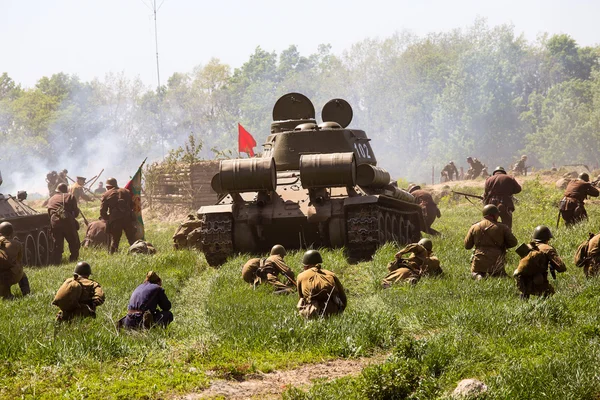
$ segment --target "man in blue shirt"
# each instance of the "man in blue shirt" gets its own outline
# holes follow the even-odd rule
[[[129,301],[127,315],[118,322],[118,327],[124,327],[127,329],[139,329],[144,328],[148,329],[156,324],[165,327],[173,320],[173,314],[170,312],[171,304],[162,286],[162,279],[153,271],[149,271],[143,283],[134,290]]]

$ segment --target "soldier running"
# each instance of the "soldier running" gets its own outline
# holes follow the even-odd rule
[[[132,195],[130,191],[123,188],[119,188],[115,178],[109,178],[106,182],[107,192],[101,197],[100,219],[107,221],[107,227],[110,238],[110,246],[109,251],[111,254],[117,251],[123,231],[125,231],[126,236],[130,246],[137,240],[137,232],[134,219]]]
[[[485,164],[484,164],[476,158],[468,157],[467,158],[467,163],[468,163],[470,167],[466,173],[465,178],[466,179],[474,179],[476,178],[487,168]]]
[[[455,161],[451,161],[441,170],[441,174],[440,183],[457,180],[459,176],[459,172],[454,162]]]
[[[578,178],[569,182],[565,191],[559,207],[560,213],[567,226],[571,226],[588,218],[587,213],[584,206],[584,202],[587,196],[598,197],[600,194],[599,190],[589,182],[589,175],[586,173],[580,173]]]
[[[533,241],[527,246],[529,251],[520,261],[518,266],[513,275],[516,280],[517,287],[521,293],[521,299],[527,299],[531,295],[546,296],[554,294],[555,290],[548,280],[548,268],[550,267],[554,278],[555,272],[565,272],[567,268],[555,249],[547,243],[553,236],[549,228],[545,226],[537,226],[533,233]]]
[[[264,283],[270,284],[274,289],[276,294],[288,294],[294,291],[296,287],[295,276],[294,272],[286,265],[284,258],[287,253],[285,248],[281,245],[277,244],[272,247],[269,257],[265,259],[257,258],[250,259],[242,268],[242,276],[245,281],[255,286]],[[279,276],[281,274],[286,278],[287,284],[281,282]]]
[[[64,240],[67,240],[70,252],[70,261],[76,261],[79,256],[80,240],[77,231],[79,226],[76,219],[80,212],[78,206],[77,199],[72,195],[67,193],[68,189],[66,183],[60,183],[57,187],[56,192],[48,201],[47,205],[48,213],[50,217],[51,229],[54,245],[52,256],[52,264],[60,264],[62,260],[62,255],[64,251]]]
[[[14,232],[13,225],[9,222],[4,222],[0,223],[0,296],[4,299],[12,299],[11,286],[18,283],[23,296],[30,294],[30,287],[28,279],[23,270],[23,246],[19,241],[10,239]]]
[[[496,205],[491,204],[484,206],[482,214],[484,218],[479,222],[471,226],[464,240],[464,245],[465,249],[469,250],[475,247],[471,260],[471,275],[473,279],[479,280],[488,276],[498,277],[507,276],[504,267],[506,250],[517,245],[517,240],[508,227],[504,224],[497,222],[500,213]]]
[[[522,189],[518,182],[512,177],[508,175],[503,167],[499,166],[493,171],[493,175],[486,179],[484,189],[484,205],[493,204],[499,208],[501,222],[512,229],[512,215],[515,209],[513,199],[513,195],[521,192]]]
[[[516,163],[514,165],[512,169],[512,172],[516,175],[521,175],[526,176],[528,167],[526,167],[527,156],[526,155],[522,155],[520,160]]]
[[[77,264],[74,270],[72,278],[68,278],[59,289],[52,303],[61,309],[56,318],[58,322],[63,322],[71,320],[76,317],[96,317],[96,308],[104,303],[105,299],[105,295],[100,285],[88,277],[92,274],[91,266],[87,262],[83,261]]]
[[[300,315],[308,319],[322,317],[343,312],[347,305],[347,298],[341,283],[334,273],[320,267],[323,261],[319,252],[315,250],[309,250],[304,254],[303,261],[304,271],[298,275],[297,286],[298,294],[300,299],[297,305]]]
[[[422,212],[426,227],[426,232],[433,235],[439,235],[440,233],[436,230],[431,227],[436,218],[441,218],[441,212],[434,201],[430,193],[424,190],[423,191],[419,185],[413,185],[408,187],[408,192],[414,196],[416,201],[422,208]]]

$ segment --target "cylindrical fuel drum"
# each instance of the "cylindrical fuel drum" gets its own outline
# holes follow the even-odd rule
[[[390,175],[385,169],[375,166],[368,164],[362,164],[357,167],[357,184],[361,186],[366,186],[376,188],[380,188],[385,186],[390,183]]]
[[[303,188],[335,187],[354,186],[356,183],[356,165],[354,153],[349,152],[347,153],[315,154],[301,156],[299,166],[301,179]]]
[[[220,193],[250,192],[263,190],[272,191],[277,187],[276,166],[273,158],[251,158],[245,159],[222,160],[219,169],[219,173],[212,178],[211,185],[215,192]]]
[[[415,203],[416,201],[414,196],[408,192],[398,188],[392,187],[390,187],[394,189],[393,193],[393,197],[410,203]]]

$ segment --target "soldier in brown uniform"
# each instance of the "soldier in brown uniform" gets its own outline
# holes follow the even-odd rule
[[[520,160],[513,166],[512,172],[516,175],[522,175],[526,176],[527,174],[527,169],[526,165],[527,157],[526,155],[522,155]]]
[[[382,288],[389,288],[393,283],[406,282],[412,284],[416,284],[419,280],[421,276],[434,275],[438,275],[442,273],[439,261],[436,257],[432,256],[432,250],[433,244],[430,239],[424,238],[417,243],[409,244],[397,253],[394,261],[388,264],[388,275],[383,279]],[[402,259],[402,256],[409,253],[412,255],[407,259]]]
[[[600,275],[600,233],[595,235],[592,232],[588,235],[590,236],[585,249],[585,254],[582,260],[578,260],[576,255],[575,262],[577,267],[583,267],[584,275],[588,278],[594,277]]]
[[[79,256],[80,240],[77,232],[78,228],[78,223],[76,219],[79,214],[78,204],[76,198],[67,193],[67,186],[64,182],[57,186],[56,192],[49,200],[47,204],[48,213],[50,217],[51,226],[51,230],[54,242],[54,246],[52,254],[52,263],[57,264],[61,263],[64,246],[64,240],[67,240],[70,252],[70,261],[76,261]]]
[[[498,166],[494,171],[492,175],[486,179],[484,189],[484,204],[494,204],[499,208],[501,222],[512,229],[512,215],[515,209],[513,199],[513,195],[521,192],[522,189],[518,182],[512,177],[506,174],[506,172],[503,167]]]
[[[479,222],[471,226],[464,240],[464,245],[465,249],[469,250],[475,247],[471,260],[471,273],[473,278],[478,280],[488,276],[507,276],[504,267],[506,250],[517,245],[517,240],[509,228],[505,225],[497,222],[499,211],[495,205],[490,204],[483,207],[483,219]]]
[[[76,317],[96,317],[96,308],[104,303],[105,299],[105,295],[100,285],[88,277],[92,274],[90,265],[86,262],[82,261],[77,264],[74,270],[73,278],[68,278],[63,284],[57,293],[52,303],[62,309],[55,318],[60,322],[68,321]]]
[[[82,243],[82,247],[98,247],[108,249],[110,244],[110,242],[107,230],[107,225],[106,221],[102,219],[90,222],[87,229],[84,241]]]
[[[486,167],[483,163],[476,158],[468,157],[467,159],[467,163],[468,163],[470,167],[467,172],[465,176],[465,179],[474,179],[478,177]]]
[[[525,299],[532,295],[547,296],[555,293],[554,289],[548,279],[548,268],[550,267],[554,278],[555,276],[554,271],[561,272],[566,272],[566,266],[554,248],[547,243],[553,236],[549,228],[545,226],[537,226],[533,233],[533,241],[528,245],[529,253],[523,257],[513,275],[516,280],[517,287],[521,293],[521,298]]]
[[[580,173],[577,179],[570,181],[564,193],[564,196],[560,203],[560,212],[567,226],[569,226],[588,218],[584,205],[584,200],[589,196],[596,197],[600,195],[600,191],[589,182],[589,175],[586,173]]]
[[[454,161],[450,161],[441,171],[441,182],[452,181],[459,178],[459,173]]]
[[[322,258],[319,252],[315,250],[309,250],[304,254],[303,261],[304,271],[298,275],[297,284],[297,288],[300,300],[297,305],[300,315],[306,318],[315,318],[339,313],[343,312],[347,305],[347,299],[342,285],[336,275],[332,272],[321,268]]]
[[[77,176],[76,182],[71,185],[69,192],[76,198],[79,203],[83,200],[88,202],[93,201],[93,198],[85,194],[84,186],[86,181],[86,177]]]
[[[420,185],[412,185],[408,188],[408,192],[414,196],[417,203],[421,206],[424,219],[426,226],[426,232],[435,235],[439,235],[439,232],[432,228],[431,227],[436,218],[441,218],[441,213],[439,209],[433,199],[430,193],[426,191],[421,189]]]
[[[130,246],[137,240],[136,236],[137,232],[134,219],[132,195],[129,190],[123,188],[119,188],[115,178],[109,178],[106,182],[107,191],[101,196],[100,219],[107,221],[107,227],[110,238],[110,253],[117,252],[123,230],[125,233]]]
[[[21,243],[17,240],[9,240],[14,231],[12,224],[8,222],[2,222],[0,225],[0,297],[7,299],[12,299],[11,286],[18,283],[22,293],[24,296],[30,293],[29,281],[23,270],[22,259],[23,261],[23,248]]]
[[[271,250],[270,255],[267,259],[254,258],[249,260],[242,268],[242,276],[245,281],[253,285],[258,285],[262,283],[267,283],[273,286],[276,294],[288,294],[295,290],[296,285],[294,272],[285,264],[284,258],[287,253],[285,249],[282,245],[276,244]],[[287,284],[281,282],[279,276],[281,274],[286,278]]]
[[[438,276],[443,274],[439,259],[435,256],[433,256],[433,242],[427,238],[423,238],[417,243],[427,250],[427,254],[421,267],[420,274],[422,276]]]
[[[56,180],[57,185],[61,183],[64,183],[68,185],[68,177],[67,179],[68,170],[64,169],[59,173],[58,172],[57,182]]]

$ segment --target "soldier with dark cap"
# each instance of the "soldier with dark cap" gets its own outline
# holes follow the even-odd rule
[[[76,265],[72,278],[68,278],[60,287],[52,303],[61,309],[56,318],[60,322],[68,321],[76,317],[96,317],[96,308],[104,303],[105,299],[105,295],[100,285],[88,277],[92,274],[91,266],[86,261],[81,261]]]
[[[450,161],[441,171],[441,183],[449,181],[452,181],[457,180],[459,176],[459,172],[454,162],[455,161]]]
[[[66,183],[60,183],[57,187],[56,192],[48,201],[47,205],[48,213],[50,217],[51,229],[54,245],[52,256],[52,264],[60,264],[62,260],[62,256],[64,249],[64,240],[67,240],[70,252],[70,261],[75,261],[79,258],[80,240],[77,231],[79,226],[76,219],[80,212],[78,206],[77,199],[66,191],[68,190]]]
[[[148,329],[156,325],[165,327],[173,321],[173,315],[171,311],[171,303],[168,298],[162,285],[162,280],[155,271],[149,271],[146,276],[144,282],[137,287],[132,294],[129,301],[127,315],[117,322],[117,328],[123,327],[127,329]]]
[[[465,178],[466,179],[474,179],[476,178],[487,168],[485,164],[484,164],[476,158],[468,157],[467,158],[467,163],[468,163],[470,167],[467,172]]]
[[[303,261],[303,265],[304,271],[298,275],[297,286],[299,297],[299,301],[297,305],[300,315],[308,319],[322,317],[343,312],[347,305],[347,299],[342,284],[334,273],[321,267],[323,261],[320,253],[316,250],[309,250],[304,254]]]
[[[242,268],[242,276],[245,281],[253,285],[257,285],[263,283],[267,283],[273,286],[276,294],[287,294],[294,291],[296,285],[294,272],[286,265],[284,258],[287,253],[285,248],[281,245],[277,244],[272,247],[269,258],[254,258],[249,260]],[[286,278],[287,284],[281,282],[279,276],[281,274]]]
[[[471,272],[472,278],[479,280],[488,276],[499,277],[507,275],[504,269],[506,250],[517,245],[517,240],[508,227],[504,224],[497,222],[500,213],[496,205],[490,204],[483,207],[483,219],[479,222],[471,226],[464,240],[464,247],[468,250],[475,248],[471,259]]]
[[[117,251],[123,231],[124,231],[130,246],[137,240],[137,230],[135,225],[132,196],[130,191],[123,188],[119,188],[115,178],[109,178],[106,182],[107,191],[101,196],[100,219],[107,221],[107,227],[110,238],[110,248],[109,250],[111,254]]]
[[[81,176],[76,176],[76,182],[71,185],[69,191],[77,200],[79,203],[83,200],[88,202],[93,201],[93,198],[85,194],[85,188],[86,178]]]
[[[7,221],[0,223],[0,297],[7,299],[12,299],[11,286],[18,283],[23,296],[30,294],[29,280],[23,270],[23,246],[19,241],[10,239],[14,232],[12,224]]]
[[[526,299],[531,295],[546,296],[554,294],[555,292],[553,287],[548,280],[548,269],[550,268],[555,278],[555,272],[566,272],[566,266],[553,246],[547,244],[553,236],[549,228],[545,226],[537,226],[533,233],[533,241],[527,245],[527,252],[520,261],[518,266],[513,275],[516,280],[517,287],[521,293],[521,298]]]
[[[497,166],[492,175],[485,180],[483,199],[484,197],[484,205],[493,204],[499,208],[501,222],[512,229],[512,215],[515,209],[513,198],[514,194],[520,193],[522,189],[518,182],[512,177],[508,175],[503,167]]]
[[[559,209],[563,219],[565,220],[565,225],[570,226],[588,218],[587,213],[584,206],[584,202],[587,196],[598,197],[600,194],[599,190],[589,182],[589,175],[586,173],[580,173],[577,179],[571,180],[568,184],[564,193],[564,196],[560,203]]]
[[[414,184],[409,186],[408,192],[413,195],[416,201],[421,207],[424,220],[426,227],[426,232],[435,235],[439,235],[439,232],[431,227],[436,218],[441,218],[441,212],[434,201],[430,193],[424,190],[423,191],[419,185]]]

